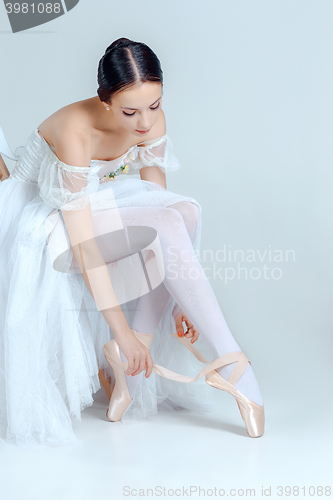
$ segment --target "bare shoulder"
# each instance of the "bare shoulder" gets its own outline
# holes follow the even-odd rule
[[[57,127],[54,133],[54,145],[56,154],[61,161],[73,166],[89,167],[91,160],[91,135],[90,128],[83,123],[82,120],[77,119],[77,117],[72,117],[71,119],[67,120],[59,127]]]
[[[38,129],[48,143],[55,148],[56,154],[60,160],[67,164],[74,166],[89,166],[91,158],[91,128],[88,116],[84,109],[75,103],[59,110],[44,121],[38,128]]]

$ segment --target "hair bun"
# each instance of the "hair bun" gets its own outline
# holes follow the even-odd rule
[[[107,54],[113,50],[115,48],[119,46],[125,46],[132,42],[127,38],[120,38],[116,40],[109,46],[107,48],[105,51],[105,54]]]

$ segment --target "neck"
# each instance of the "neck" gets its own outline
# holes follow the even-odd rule
[[[104,132],[116,134],[119,134],[120,128],[115,121],[113,113],[111,107],[108,111],[104,105],[100,100],[98,96],[96,96],[91,99],[91,103],[92,107],[91,112],[93,115],[93,124],[95,128]]]

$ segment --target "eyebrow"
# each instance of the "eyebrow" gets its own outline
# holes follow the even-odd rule
[[[121,109],[136,110],[138,109],[136,108],[122,107]],[[153,106],[158,100],[162,98],[162,96],[160,96],[155,102],[150,105],[151,106]]]

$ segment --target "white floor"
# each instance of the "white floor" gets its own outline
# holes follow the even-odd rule
[[[310,498],[328,497],[325,486],[333,486],[332,461],[333,440],[332,435],[332,411],[330,379],[320,377],[321,385],[311,378],[298,394],[294,393],[302,379],[294,376],[292,385],[288,384],[288,371],[274,391],[270,391],[267,382],[262,391],[266,412],[266,429],[263,437],[252,439],[247,434],[235,400],[229,394],[211,389],[216,406],[214,412],[204,415],[182,411],[170,413],[162,412],[147,421],[132,425],[124,425],[120,422],[109,422],[105,417],[107,399],[102,389],[95,394],[95,404],[82,412],[82,422],[74,422],[76,435],[82,440],[81,444],[62,448],[1,452],[1,500],[86,500],[105,499],[173,497],[198,499],[208,497],[221,498],[224,494],[235,498],[268,496],[270,486],[272,498],[283,498],[278,487],[300,487],[289,497]],[[308,489],[323,486],[324,494],[320,496],[320,490]],[[266,491],[266,495],[262,495],[262,486]]]

